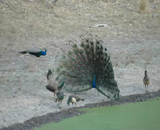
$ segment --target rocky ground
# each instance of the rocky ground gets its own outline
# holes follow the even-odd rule
[[[0,128],[7,127],[17,123],[21,123],[33,117],[37,117],[51,113],[65,111],[71,107],[66,104],[67,99],[70,94],[65,92],[65,98],[60,109],[53,99],[53,94],[45,89],[45,85],[47,84],[46,75],[49,68],[54,69],[57,65],[58,61],[57,56],[61,53],[60,48],[67,49],[69,40],[77,42],[80,40],[79,35],[88,33],[97,34],[104,42],[104,44],[108,49],[114,67],[115,77],[121,92],[121,96],[140,94],[145,94],[145,88],[143,84],[144,71],[146,66],[151,81],[149,87],[146,89],[150,92],[158,91],[160,88],[160,79],[160,36],[160,0],[148,0],[148,2],[141,3],[139,0],[115,0],[111,2],[104,1],[80,0],[78,2],[73,0],[60,1],[60,0],[53,4],[40,1],[18,0],[12,1],[4,0],[0,0],[0,44],[1,48],[0,55]],[[78,104],[78,107],[83,106],[86,104],[110,101],[107,98],[100,94],[96,94],[91,91],[80,93],[78,95],[85,98],[85,101]],[[17,52],[36,47],[48,49],[47,56],[37,58],[28,54],[24,55],[21,55]],[[104,27],[99,27],[98,24],[104,24]]]

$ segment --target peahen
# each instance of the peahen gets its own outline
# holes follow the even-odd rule
[[[47,49],[44,50],[44,51],[40,49],[36,48],[38,49],[31,49],[19,52],[19,53],[24,54],[28,53],[37,57],[44,56],[47,54]]]
[[[146,89],[146,85],[148,88],[149,83],[149,79],[150,81],[148,74],[147,75],[147,70],[145,70],[143,81],[143,82],[145,86]]]
[[[63,51],[62,60],[61,58],[59,66],[56,71],[58,75],[57,74],[56,80],[62,81],[61,80],[65,81],[66,85],[67,85],[66,89],[71,92],[77,92],[86,91],[93,88],[97,89],[100,93],[109,98],[113,98],[115,99],[119,98],[119,90],[117,84],[114,77],[114,73],[110,57],[107,52],[107,48],[103,47],[102,43],[104,43],[96,36],[95,37],[91,36],[86,38],[82,37],[81,38],[81,42],[82,43],[78,44],[73,43],[71,46],[72,50],[67,52]]]
[[[71,102],[73,106],[73,104],[77,105],[75,104],[80,101],[84,101],[84,99],[80,98],[80,97],[75,95],[71,95],[71,97],[70,95],[67,102],[68,106]]]
[[[58,86],[56,82],[55,82],[51,79],[52,77],[51,76],[53,75],[51,70],[49,68],[47,75],[48,85],[46,85],[46,89],[47,89],[52,92],[54,93],[54,99],[56,94],[57,96],[57,93],[61,91],[62,87],[64,86],[64,82],[63,82]]]

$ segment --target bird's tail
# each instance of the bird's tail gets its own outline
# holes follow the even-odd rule
[[[24,54],[28,52],[26,51],[23,51],[21,52],[18,53]]]
[[[75,91],[79,92],[88,90],[92,88],[92,84],[94,83],[95,88],[101,93],[105,96],[110,98],[114,97],[118,97],[116,96],[119,95],[119,90],[116,82],[114,76],[114,72],[112,64],[107,50],[108,49],[103,46],[103,41],[96,37],[91,36],[83,37],[80,44],[77,44],[73,43],[72,45],[72,49],[71,51],[63,52],[63,55],[59,65],[56,71],[58,75],[56,79],[60,81],[60,82],[64,81],[67,87],[66,89],[69,91],[73,92]],[[96,74],[96,81],[95,79],[93,83],[93,78]]]

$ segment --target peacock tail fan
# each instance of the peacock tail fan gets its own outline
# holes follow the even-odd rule
[[[65,85],[67,90],[73,92],[78,91],[76,92],[86,91],[92,88],[92,84],[94,75],[96,75],[96,89],[101,93],[107,97],[110,98],[117,98],[119,95],[119,90],[117,84],[117,83],[114,78],[114,73],[110,57],[107,52],[107,47],[106,49],[103,45],[102,39],[101,41],[96,35],[95,37],[91,35],[89,36],[91,37],[82,37],[80,44],[73,43],[72,45],[72,49],[70,51],[64,52],[60,61],[59,67],[57,69],[57,74],[58,74],[57,78],[60,82],[64,81],[66,85]]]

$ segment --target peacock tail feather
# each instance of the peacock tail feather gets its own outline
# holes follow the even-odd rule
[[[70,91],[71,92],[77,92],[86,91],[92,88],[93,82],[93,78],[96,85],[95,87],[98,91],[104,95],[109,98],[118,98],[119,96],[119,90],[117,84],[114,77],[114,73],[110,57],[107,52],[107,48],[104,47],[103,44],[102,40],[100,40],[96,37],[91,36],[91,38],[82,38],[80,44],[77,44],[73,43],[72,46],[72,50],[63,53],[59,66],[56,71],[58,75],[56,79],[60,81],[64,81],[66,85],[66,90]],[[94,76],[96,76],[96,79],[94,79]]]

